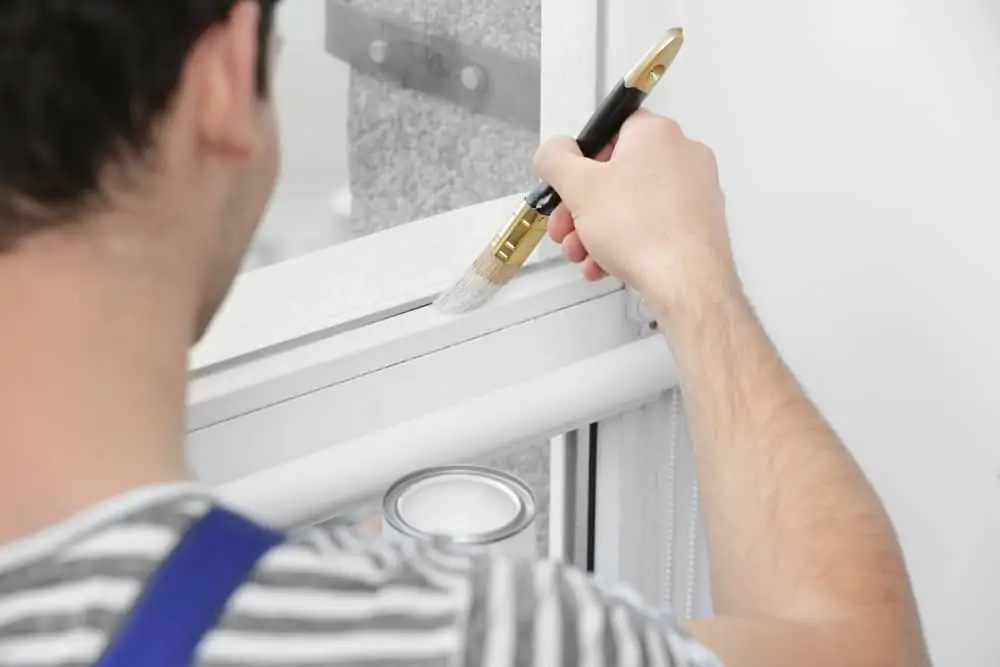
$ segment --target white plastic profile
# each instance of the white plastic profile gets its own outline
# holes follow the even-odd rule
[[[271,525],[288,528],[331,516],[338,508],[372,497],[384,491],[393,481],[418,468],[474,459],[489,452],[530,439],[550,437],[646,403],[677,384],[676,371],[668,347],[660,336],[652,336],[570,365],[524,383],[516,384],[360,437],[334,444],[323,450],[218,486],[216,491],[221,500]]]

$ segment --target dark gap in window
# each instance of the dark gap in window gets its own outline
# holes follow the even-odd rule
[[[595,551],[597,491],[598,430],[598,423],[592,423],[589,427],[589,445],[587,495],[587,538],[586,561],[586,571],[593,573],[595,568]]]

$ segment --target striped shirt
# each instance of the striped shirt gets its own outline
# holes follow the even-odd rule
[[[581,572],[559,564],[519,562],[482,555],[461,554],[429,546],[359,542],[350,532],[310,529],[269,552],[229,602],[225,612],[199,645],[196,664],[200,667],[322,667],[330,665],[467,665],[471,667],[534,665],[719,667],[712,655],[679,629],[670,616],[649,610],[629,596],[603,590]],[[186,485],[146,488],[115,499],[34,536],[0,549],[0,664],[4,667],[88,666],[99,657],[153,573],[189,527],[211,506],[210,496]]]

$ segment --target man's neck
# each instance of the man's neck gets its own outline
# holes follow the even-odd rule
[[[82,241],[54,234],[44,238],[31,238],[0,258],[0,543],[27,535],[114,495],[147,484],[177,480],[186,477],[183,454],[184,404],[187,346],[193,326],[194,303],[190,294],[170,276],[169,266],[125,239],[111,243]]]

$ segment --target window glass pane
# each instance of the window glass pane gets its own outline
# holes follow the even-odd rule
[[[279,184],[244,268],[255,268],[452,209],[523,191],[532,185],[531,158],[538,143],[540,18],[540,0],[287,0],[278,6],[278,27],[284,44],[276,62],[274,92],[283,144],[283,166]]]

